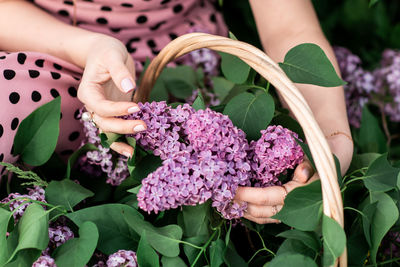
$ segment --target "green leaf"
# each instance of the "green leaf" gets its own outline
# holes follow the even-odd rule
[[[199,110],[203,110],[207,107],[205,105],[203,96],[200,90],[198,90],[198,95],[192,105],[192,106],[196,111]]]
[[[229,242],[224,257],[224,264],[225,262],[228,267],[245,267],[249,265],[244,261],[244,260],[238,253],[235,248],[232,242]]]
[[[61,181],[54,181],[56,180],[51,181],[45,191],[46,198],[47,202],[56,206],[59,205],[63,206],[73,212],[73,207],[83,200],[94,195],[94,193],[88,190],[82,186],[68,179],[65,179]]]
[[[3,267],[19,267],[32,266],[32,263],[39,257],[41,252],[39,250],[35,249],[26,249],[19,251],[12,261],[9,263],[5,265],[0,265]]]
[[[44,250],[47,246],[49,241],[48,232],[48,222],[47,213],[40,204],[32,203],[27,207],[23,216],[18,224],[18,244],[10,257],[9,256],[8,262],[10,262],[18,252],[27,249],[36,249],[40,251]]]
[[[186,237],[192,237],[200,235],[208,235],[208,224],[207,213],[209,210],[209,203],[207,202],[200,205],[192,206],[183,206],[182,210],[184,226],[184,233]]]
[[[158,78],[153,87],[150,93],[149,98],[149,102],[156,101],[168,101],[168,91],[166,87],[162,78]]]
[[[94,252],[97,245],[99,234],[97,228],[95,224],[89,221],[83,223],[79,229],[79,238],[74,238],[69,240],[65,243],[56,249],[52,256],[55,260],[57,267],[79,267],[84,266],[88,263]]]
[[[375,160],[380,156],[381,156],[381,154],[375,153],[364,153],[362,154],[358,154],[354,155],[350,166],[349,169],[348,173],[362,168],[367,167]]]
[[[163,255],[169,257],[175,257],[179,255],[180,251],[179,246],[179,242],[182,237],[182,229],[177,225],[173,224],[158,228],[138,217],[134,214],[130,213],[125,213],[125,220],[128,225],[141,236],[143,235],[144,231],[146,231],[147,239],[148,243],[157,251]]]
[[[226,53],[220,52],[219,53],[221,57],[221,69],[224,76],[233,83],[240,84],[244,83],[246,81],[250,71],[250,67],[243,61],[237,57]]]
[[[299,254],[307,256],[311,258],[315,257],[317,253],[304,244],[304,242],[294,239],[286,239],[281,245],[276,253],[276,256],[279,256],[283,254],[289,255],[287,254]]]
[[[162,162],[160,158],[151,154],[147,155],[137,162],[135,167],[131,175],[136,181],[141,182],[142,179],[146,177],[151,173],[155,171],[156,169],[162,165]]]
[[[254,86],[252,85],[245,84],[243,85],[234,85],[234,86],[228,93],[224,99],[223,99],[221,104],[223,105],[226,104],[232,99],[236,96],[244,92],[246,92],[252,89],[254,89]]]
[[[44,164],[51,156],[56,146],[58,138],[59,132],[60,108],[62,98],[58,97],[48,103],[38,108],[22,121],[18,128],[17,132],[14,138],[14,150],[13,155],[20,155],[23,162],[33,166],[38,166]]]
[[[300,254],[290,254],[287,253],[277,256],[270,262],[266,265],[263,266],[274,267],[291,266],[312,267],[317,267],[318,265],[310,258]]]
[[[146,236],[146,231],[143,231],[139,244],[137,251],[137,257],[138,265],[142,267],[158,267],[159,265],[159,259],[157,254],[149,244],[147,241]]]
[[[288,230],[281,233],[276,236],[297,240],[303,243],[309,248],[310,248],[316,252],[319,252],[321,247],[321,243],[319,238],[318,237],[315,232],[306,232],[295,229],[291,229],[293,230]]]
[[[327,87],[334,87],[346,84],[345,82],[339,78],[334,68],[322,49],[318,45],[311,43],[305,43],[296,46],[289,50],[285,56],[283,63],[279,63],[279,65],[291,80],[296,83],[314,84],[315,85]]]
[[[397,184],[397,180],[399,172],[399,169],[395,168],[391,166],[387,159],[387,154],[384,154],[372,162],[367,171],[365,175],[364,183],[367,188],[371,191],[381,191],[385,192],[396,188]]]
[[[257,95],[256,96],[250,93],[245,92],[238,95],[228,102],[225,108],[223,113],[228,116],[232,120],[233,124],[244,131],[246,135],[249,140],[257,140],[261,135],[260,131],[267,128],[268,125],[272,119],[274,114],[275,107],[273,99],[270,95],[266,93],[262,93]]]
[[[281,221],[288,225],[296,228],[303,231],[313,231],[318,225],[320,221],[322,213],[322,202],[321,187],[320,180],[318,180],[306,186],[296,188],[288,194],[284,201],[285,203],[283,207],[279,213],[272,217]]]
[[[310,162],[315,171],[316,169],[315,163],[313,158],[309,147],[308,144],[298,139],[295,139],[295,140],[301,147],[304,153]]]
[[[213,88],[215,93],[221,101],[221,103],[224,99],[235,85],[235,84],[228,80],[222,77],[212,77],[211,79],[213,84]]]
[[[346,245],[346,236],[343,229],[336,221],[329,217],[323,214],[322,225],[322,230],[324,243],[323,266],[329,266],[333,265],[335,261],[343,252]]]
[[[79,210],[65,215],[74,222],[79,228],[86,221],[90,221],[96,224],[99,232],[99,241],[97,247],[99,250],[106,254],[111,254],[120,249],[136,250],[139,237],[137,233],[130,228],[125,219],[126,214],[130,214],[132,218],[137,218],[143,221],[143,216],[136,210],[128,205],[118,204],[104,204]]]
[[[209,246],[210,256],[210,267],[218,267],[224,262],[223,257],[223,252],[225,248],[225,244],[223,240],[219,239],[215,241],[212,241],[210,247]]]
[[[77,159],[82,155],[89,151],[98,150],[98,148],[92,144],[90,143],[88,143],[81,147],[77,150],[70,156],[68,160],[67,167],[66,178],[69,179],[70,179],[71,171],[71,169],[74,165]]]
[[[387,150],[386,142],[386,138],[383,132],[380,127],[380,124],[377,118],[371,113],[366,104],[363,108],[362,113],[361,125],[359,134],[359,138],[358,142],[359,148],[362,153],[372,152],[379,153],[385,153]]]
[[[189,97],[193,94],[193,90],[197,89],[195,85],[189,83],[184,80],[166,80],[168,81],[164,81],[164,83],[169,92],[170,93],[174,96],[179,99],[185,99]]]
[[[271,125],[280,125],[298,134],[299,138],[304,142],[305,138],[304,133],[299,123],[292,117],[288,115],[284,114],[278,114],[280,115],[274,117],[271,123]]]
[[[369,5],[369,7],[371,7],[376,4],[379,0],[370,0]]]
[[[6,235],[9,222],[12,216],[12,213],[2,208],[0,208],[0,266],[1,266],[7,261],[8,257],[8,249]]]
[[[396,205],[390,196],[384,193],[380,192],[372,192],[371,197],[372,201],[376,201],[378,202],[371,224],[371,258],[373,263],[376,264],[376,256],[380,245],[383,238],[394,224],[397,220],[399,216],[399,212]]]
[[[362,216],[362,220],[364,235],[367,242],[370,247],[372,246],[371,235],[371,227],[373,219],[373,217],[376,211],[377,205],[379,203],[375,202],[373,203],[369,203],[363,208],[362,212],[364,216]]]
[[[118,140],[122,135],[120,134],[114,133],[108,132],[110,133],[100,133],[101,145],[106,148],[110,148],[111,144]]]
[[[161,266],[166,267],[185,267],[187,266],[183,260],[179,257],[172,257],[174,258],[163,256],[161,259]]]

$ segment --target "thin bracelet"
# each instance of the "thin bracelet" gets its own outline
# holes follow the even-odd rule
[[[352,137],[345,133],[345,132],[340,131],[336,131],[331,134],[327,136],[325,136],[327,139],[331,137],[339,135],[343,135],[352,142],[353,142],[353,141]]]

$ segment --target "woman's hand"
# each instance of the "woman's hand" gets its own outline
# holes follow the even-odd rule
[[[303,186],[312,182],[319,178],[317,173],[315,173],[308,160],[304,162],[298,165],[294,173],[292,180],[281,186],[273,186],[264,188],[246,187],[239,187],[236,193],[235,200],[238,202],[247,202],[248,206],[244,216],[247,219],[260,224],[273,223],[277,223],[280,221],[270,218],[280,211],[284,203],[284,199],[288,193],[299,186]],[[327,140],[331,148],[333,154],[337,156],[341,164],[342,174],[345,173],[349,166],[352,158],[353,150],[353,145],[351,140],[348,136],[340,134],[340,135],[329,136]]]
[[[135,103],[131,102],[132,94],[135,88],[135,72],[134,61],[122,43],[113,37],[102,36],[95,39],[87,56],[85,69],[83,75],[78,91],[78,97],[84,104],[87,110],[92,113],[92,119],[102,132],[112,132],[122,134],[130,134],[140,132],[146,130],[146,126],[144,122],[140,120],[125,120],[114,117],[124,115],[135,113],[139,111],[139,106]],[[127,144],[118,142],[114,142],[111,146],[112,149],[128,157],[132,156],[133,152],[133,148]]]

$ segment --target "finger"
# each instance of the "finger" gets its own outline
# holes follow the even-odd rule
[[[136,86],[135,79],[134,81],[134,76],[135,70],[132,58],[129,55],[125,63],[122,59],[123,58],[119,58],[111,59],[110,62],[109,71],[112,79],[117,86],[122,92],[127,93],[132,91]],[[129,64],[129,69],[128,67]]]
[[[123,134],[131,134],[145,131],[146,127],[145,123],[141,120],[125,120],[116,118],[108,117],[102,117],[94,113],[93,116],[93,121],[102,131]]]
[[[252,204],[248,204],[247,207],[245,214],[249,215],[255,218],[267,218],[271,217],[275,215],[281,210],[282,206],[283,205],[269,206],[264,206]]]
[[[101,116],[106,117],[119,116],[131,114],[141,111],[139,107],[136,103],[126,101],[120,102],[116,102],[107,100],[103,94],[103,90],[100,85],[95,84],[91,84],[87,82],[82,82],[79,87],[78,93],[78,97],[81,102],[85,104],[87,110],[92,111]]]
[[[314,169],[312,168],[311,163],[307,160],[306,160],[297,166],[293,176],[293,181],[296,181],[300,183],[305,183],[307,182],[309,178],[311,178],[314,173]]]
[[[131,158],[133,155],[134,151],[133,147],[125,143],[121,142],[113,142],[110,146],[110,148],[118,153],[123,155],[127,157],[127,158]]]
[[[258,205],[270,206],[277,205],[284,205],[284,199],[287,193],[285,189],[281,186],[272,186],[264,188],[254,187],[239,187],[236,192],[235,200],[242,201]]]
[[[267,218],[257,218],[252,216],[248,214],[246,215],[245,213],[244,218],[245,218],[256,223],[261,224],[276,223],[280,223],[281,221],[275,219]]]

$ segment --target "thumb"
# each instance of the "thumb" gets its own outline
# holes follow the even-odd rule
[[[127,93],[132,91],[136,86],[136,84],[134,78],[135,69],[133,61],[130,57],[129,54],[126,65],[122,60],[116,60],[110,65],[109,70],[112,79],[116,85],[122,92]]]
[[[297,167],[294,173],[293,179],[291,180],[301,183],[305,183],[313,176],[314,172],[314,170],[308,160],[306,160],[297,166]]]

